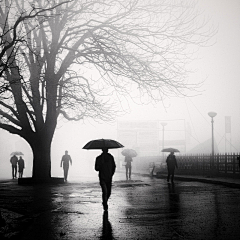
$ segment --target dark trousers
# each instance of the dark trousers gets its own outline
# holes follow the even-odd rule
[[[64,179],[67,180],[68,174],[69,166],[65,166],[63,167],[64,173]]]
[[[130,180],[131,176],[131,166],[126,166],[128,165],[125,166],[126,170],[126,178],[128,179],[129,178]]]
[[[111,194],[112,182],[113,181],[109,181],[101,180],[100,178],[100,184],[102,191],[102,197],[103,205],[106,206],[107,204],[107,202]]]
[[[16,178],[17,176],[17,165],[12,165],[12,178]]]
[[[168,175],[167,180],[168,182],[171,176],[171,182],[173,182],[174,178],[174,174],[175,168],[168,168]]]

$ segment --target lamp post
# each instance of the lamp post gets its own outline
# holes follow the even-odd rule
[[[167,124],[166,122],[161,122],[162,128],[163,126],[162,131],[163,132],[162,139],[162,149],[164,149],[164,129]],[[164,160],[164,154],[162,151],[162,160]]]
[[[210,112],[207,114],[211,117],[212,129],[212,160],[211,169],[213,169],[214,165],[214,129],[213,125],[214,121],[213,118],[218,114],[214,112]]]

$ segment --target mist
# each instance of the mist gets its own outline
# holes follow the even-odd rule
[[[165,99],[164,102],[146,105],[138,105],[128,100],[130,111],[123,116],[117,118],[115,122],[109,123],[99,123],[88,120],[77,122],[68,122],[60,120],[57,127],[52,144],[52,176],[63,176],[63,171],[60,167],[61,157],[67,149],[72,158],[73,164],[69,170],[69,180],[73,179],[78,176],[88,176],[92,180],[97,180],[97,172],[94,171],[94,166],[95,158],[102,152],[99,150],[85,150],[81,148],[91,139],[108,138],[118,140],[119,132],[118,126],[119,122],[129,121],[136,122],[144,122],[155,121],[159,123],[158,132],[159,142],[155,143],[159,146],[159,155],[161,150],[162,130],[161,122],[166,122],[164,133],[164,137],[165,141],[176,140],[182,140],[185,128],[188,135],[185,152],[187,153],[200,144],[207,143],[211,137],[211,119],[208,115],[208,112],[213,111],[218,114],[214,119],[214,133],[216,148],[219,152],[240,152],[240,128],[239,124],[240,116],[240,111],[239,107],[240,97],[239,91],[240,87],[240,69],[239,65],[240,61],[240,1],[236,0],[214,0],[210,1],[202,0],[199,3],[199,10],[204,11],[204,15],[209,17],[209,24],[212,24],[218,28],[218,33],[214,36],[213,45],[199,50],[195,60],[188,66],[195,71],[189,75],[188,82],[203,82],[202,86],[193,93],[191,92],[186,96]],[[24,140],[17,136],[0,129],[0,141],[1,159],[0,178],[11,178],[10,154],[14,151],[20,151],[24,153],[25,166],[24,177],[31,177],[33,156],[30,147]],[[231,132],[226,134],[225,127],[225,116],[231,117]],[[110,152],[116,159],[121,158],[119,150],[110,150]],[[124,147],[135,147],[126,145]]]

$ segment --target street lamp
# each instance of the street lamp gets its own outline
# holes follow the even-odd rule
[[[167,124],[166,122],[161,122],[162,128],[163,126],[162,131],[163,132],[162,139],[162,149],[164,149],[164,129]],[[162,157],[164,161],[164,153],[162,153]]]
[[[207,114],[211,117],[212,129],[212,163],[211,168],[213,168],[214,164],[214,129],[213,125],[214,121],[213,118],[218,114],[214,112],[210,112]]]

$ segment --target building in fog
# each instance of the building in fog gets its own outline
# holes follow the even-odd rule
[[[166,155],[161,152],[162,148],[172,147],[177,148],[183,153],[187,152],[186,151],[186,140],[187,136],[185,128],[185,119],[179,119],[175,120],[164,120],[164,128],[161,120],[139,121],[119,121],[117,130],[118,140],[120,142],[127,148],[131,148],[137,151],[138,155],[134,160],[133,168],[140,168],[144,169],[148,168],[149,162],[164,161]],[[121,154],[121,148],[119,151],[119,166],[121,169],[124,164],[124,158]]]

